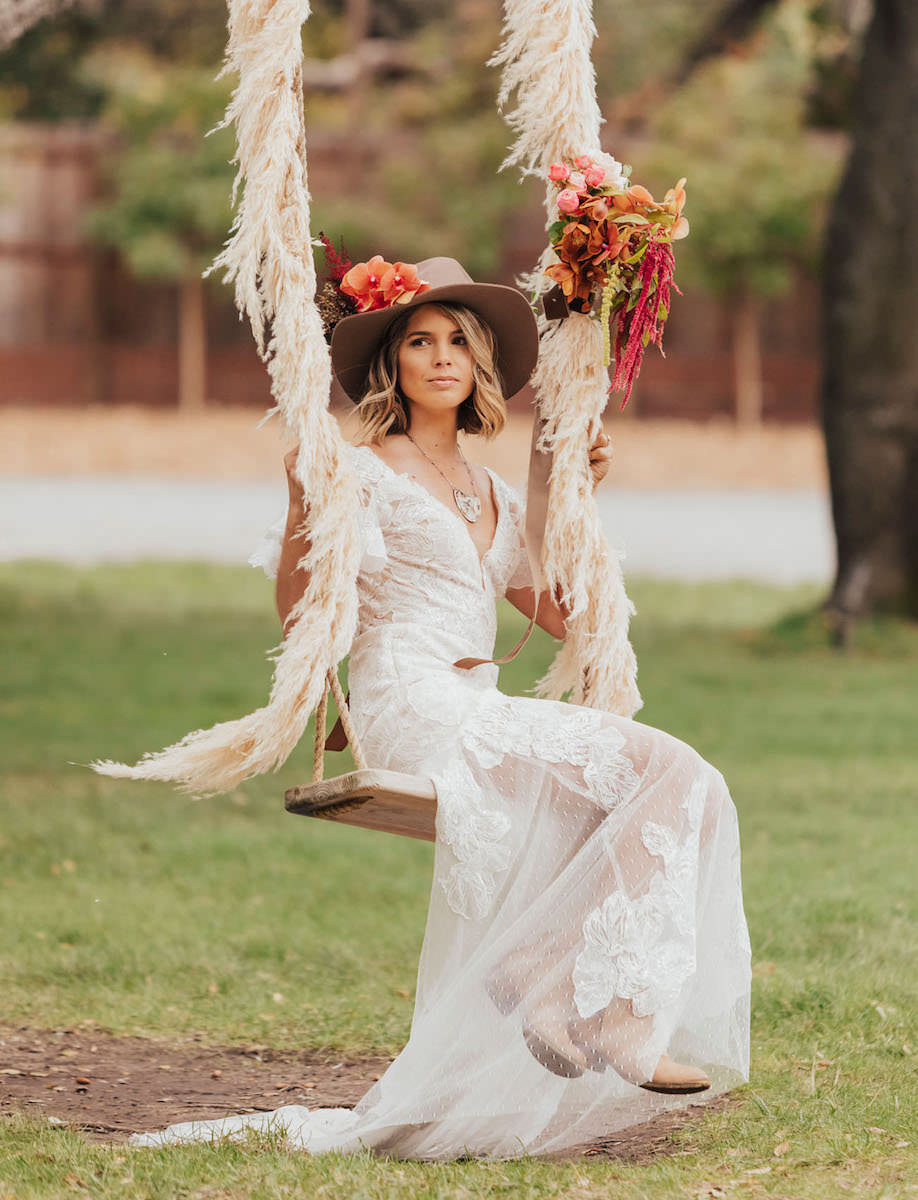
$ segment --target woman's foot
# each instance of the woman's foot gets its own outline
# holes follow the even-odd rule
[[[550,1072],[564,1078],[576,1078],[584,1074],[589,1065],[587,1056],[572,1040],[568,1031],[568,1023],[559,1007],[543,1006],[527,1016],[523,1023],[523,1036],[527,1047],[535,1059]]]
[[[711,1085],[709,1077],[698,1068],[677,1063],[666,1055],[661,1055],[651,1080],[643,1082],[639,1086],[650,1091],[672,1094],[684,1094],[698,1092],[709,1089]]]
[[[636,1051],[649,1034],[652,1026],[650,1017],[635,1017],[629,1002],[618,1000],[603,1012],[591,1018],[572,1021],[568,1028],[571,1039],[585,1057],[588,1068],[599,1073],[610,1067],[625,1080],[650,1091],[673,1094],[684,1094],[706,1090],[711,1086],[709,1077],[698,1068],[676,1062],[667,1055],[660,1056],[651,1079],[642,1079]]]

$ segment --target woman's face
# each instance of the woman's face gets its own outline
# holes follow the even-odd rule
[[[472,355],[464,336],[453,318],[432,305],[421,305],[413,311],[397,353],[398,384],[403,395],[414,404],[424,408],[440,411],[457,408],[471,395],[474,385]]]

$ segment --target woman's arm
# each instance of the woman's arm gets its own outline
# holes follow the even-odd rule
[[[557,639],[562,640],[566,637],[565,621],[570,613],[569,609],[554,602],[548,590],[544,589],[540,594],[536,619],[536,624]],[[534,591],[532,587],[507,589],[505,594],[508,601],[529,619],[533,612]]]
[[[289,499],[287,520],[276,580],[276,606],[286,636],[288,631],[287,624],[290,613],[305,591],[309,581],[309,574],[296,566],[310,548],[310,541],[299,532],[305,517],[305,511],[303,491],[294,471],[298,452],[297,446],[285,455],[284,460],[288,483]]]
[[[566,637],[565,623],[570,615],[570,608],[562,605],[545,588],[539,596],[536,624],[560,641]],[[588,449],[589,464],[592,477],[593,490],[609,470],[612,452],[610,439],[599,425]],[[528,618],[533,617],[534,589],[530,587],[506,589],[506,599]]]

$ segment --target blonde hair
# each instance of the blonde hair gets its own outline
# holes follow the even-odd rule
[[[497,363],[497,342],[491,327],[473,310],[461,304],[447,303],[430,303],[432,307],[455,321],[471,353],[474,385],[472,393],[457,409],[457,430],[491,439],[501,431],[506,421],[506,404]],[[388,326],[370,366],[366,391],[355,407],[362,427],[356,444],[380,441],[389,434],[405,432],[410,424],[409,403],[398,387],[397,357],[410,319],[418,305],[401,314]]]

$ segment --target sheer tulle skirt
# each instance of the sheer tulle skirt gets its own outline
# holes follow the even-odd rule
[[[189,1123],[134,1139],[136,1144],[208,1139],[256,1128],[283,1129],[292,1144],[313,1151],[370,1149],[404,1157],[446,1159],[467,1154],[502,1157],[558,1151],[641,1122],[664,1110],[708,1099],[748,1079],[749,1015],[749,944],[742,904],[739,839],[735,809],[722,775],[686,744],[660,730],[606,713],[549,701],[505,696],[494,687],[496,668],[480,667],[458,679],[454,668],[437,678],[422,645],[401,653],[375,639],[372,672],[358,645],[351,657],[352,706],[368,759],[378,766],[432,775],[439,797],[434,875],[410,1037],[402,1053],[353,1110],[287,1106],[271,1113]],[[595,1066],[574,1078],[559,1075],[528,1033],[549,1017],[575,1035]],[[704,1093],[668,1096],[641,1090],[662,1053],[707,1071],[712,1087]],[[380,686],[379,654],[388,654],[397,689]],[[393,693],[408,699],[402,706],[391,704]]]

